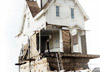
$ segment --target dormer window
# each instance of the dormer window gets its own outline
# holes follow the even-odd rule
[[[56,6],[56,16],[59,17],[59,6]]]
[[[74,19],[74,8],[71,8],[71,18]]]

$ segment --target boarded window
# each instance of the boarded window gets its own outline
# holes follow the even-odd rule
[[[56,6],[56,16],[59,17],[59,6]]]
[[[71,8],[71,18],[74,19],[74,8]]]
[[[74,35],[73,38],[73,45],[77,45],[78,43],[78,35]]]

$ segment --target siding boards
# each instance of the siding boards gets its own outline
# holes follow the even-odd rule
[[[62,30],[62,33],[63,45],[64,52],[71,53],[71,41],[70,32],[67,30]]]
[[[82,38],[81,39],[82,51],[83,54],[87,54],[86,42],[86,36],[84,35],[80,37]]]

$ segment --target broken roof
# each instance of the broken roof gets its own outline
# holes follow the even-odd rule
[[[32,15],[34,18],[40,11],[40,9],[36,1],[26,1],[28,5]]]
[[[36,1],[32,1],[26,0],[28,6],[30,10],[33,17],[35,17],[40,11],[41,13],[41,10],[48,8],[49,5],[52,0],[49,1],[49,0],[47,2],[42,8],[43,9],[40,9]],[[43,11],[43,13],[44,13],[44,12]]]

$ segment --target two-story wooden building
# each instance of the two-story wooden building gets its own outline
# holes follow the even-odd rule
[[[84,23],[89,19],[87,15],[83,9],[78,1],[79,0],[26,0],[25,3],[23,15],[23,21],[19,34],[16,36],[20,38],[19,39],[23,40],[22,46],[21,53],[19,57],[19,63],[15,65],[19,65],[20,72],[54,72],[64,70],[65,72],[70,71],[81,70],[88,69],[89,68],[87,63],[90,61],[88,60],[99,57],[98,55],[89,55],[87,54],[86,37],[86,32]],[[28,42],[24,43],[24,41],[25,40]],[[21,39],[22,38],[24,39]]]

